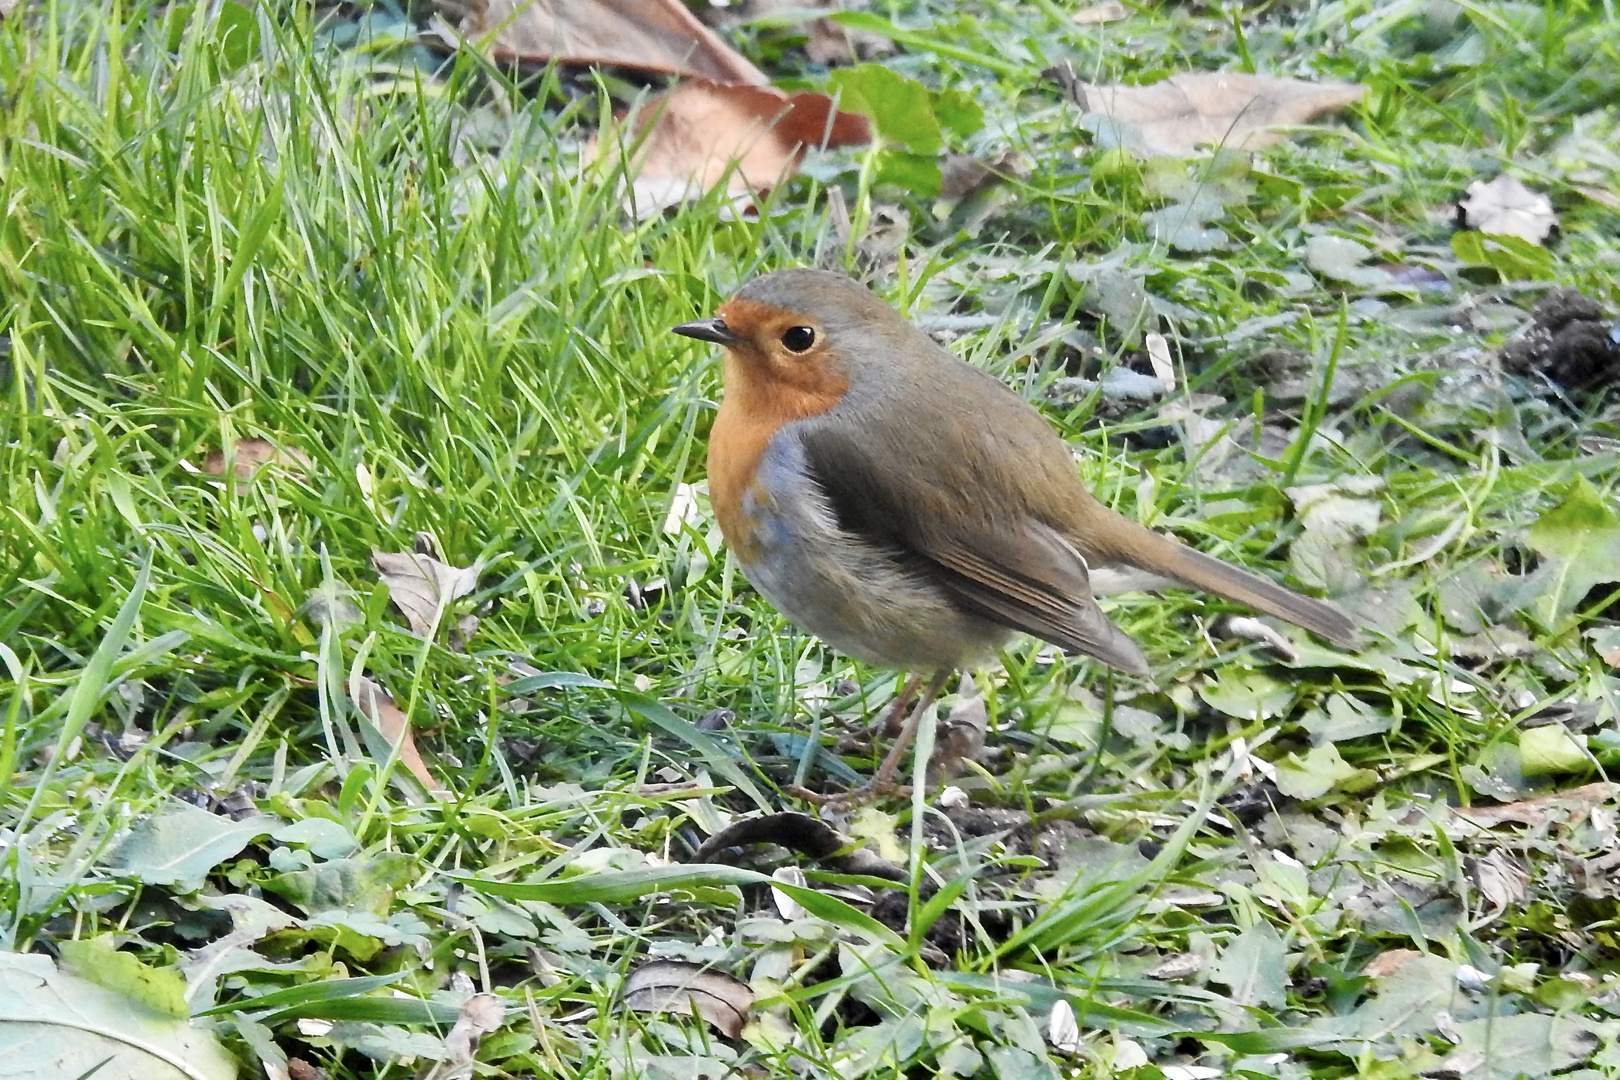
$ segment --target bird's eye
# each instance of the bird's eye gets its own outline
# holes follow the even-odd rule
[[[780,339],[783,346],[793,353],[803,353],[812,347],[816,339],[815,331],[811,327],[805,326],[793,326],[784,331]]]

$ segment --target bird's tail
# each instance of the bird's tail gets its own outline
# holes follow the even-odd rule
[[[1334,605],[1300,594],[1260,576],[1203,553],[1134,523],[1129,536],[1110,553],[1117,559],[1141,570],[1163,575],[1296,624],[1344,648],[1355,648],[1361,639],[1357,625]]]

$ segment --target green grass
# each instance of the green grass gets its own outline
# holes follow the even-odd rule
[[[977,214],[877,184],[876,158],[830,157],[777,193],[760,221],[722,221],[712,199],[642,222],[625,217],[612,167],[581,165],[583,140],[611,111],[586,78],[521,73],[311,22],[305,8],[100,7],[55,0],[0,26],[0,379],[1,943],[72,959],[63,943],[105,935],[208,1022],[248,1072],[290,1054],[343,1077],[415,1075],[471,988],[500,993],[509,1014],[479,1053],[494,1075],[811,1075],[1140,1073],[1189,1062],[1260,1076],[1415,1076],[1457,1045],[1487,1054],[1476,1076],[1542,1075],[1576,1066],[1611,1076],[1619,1064],[1613,790],[1580,789],[1560,811],[1486,831],[1445,809],[1543,796],[1609,777],[1616,762],[1620,448],[1613,389],[1565,393],[1492,366],[1517,317],[1553,281],[1620,313],[1620,254],[1615,155],[1616,12],[1604,4],[1148,6],[1120,24],[1080,25],[1065,4],[895,5],[908,48],[883,62],[931,87],[972,94],[987,122],[953,143],[989,158],[1017,149],[1029,170]],[[875,754],[831,752],[895,693],[894,674],[860,668],[783,623],[728,564],[706,505],[671,533],[663,525],[684,484],[698,483],[719,375],[707,352],[667,333],[764,269],[818,261],[859,272],[918,316],[989,315],[950,346],[1034,399],[1082,452],[1081,472],[1105,502],[1220,555],[1335,595],[1374,627],[1358,657],[1301,644],[1295,663],[1211,632],[1221,608],[1185,595],[1120,597],[1110,611],[1155,663],[1151,686],[1022,643],[985,676],[991,752],[958,779],[973,813],[902,799],[841,826],[887,851],[912,880],[874,907],[842,876],[779,852],[748,865],[803,862],[817,888],[803,917],[784,921],[755,875],[670,868],[734,816],[800,807],[783,785],[833,786],[870,772]],[[1370,92],[1343,121],[1242,162],[1134,166],[1095,148],[1045,67],[1066,58],[1085,79],[1147,81],[1188,69],[1232,68],[1363,81]],[[1059,380],[1141,360],[1141,327],[1123,324],[1096,277],[1104,262],[1158,304],[1184,381],[1240,445],[1223,461],[1146,406],[1070,391]],[[1553,197],[1562,221],[1545,280],[1509,280],[1452,252],[1448,203],[1506,165]],[[621,1006],[618,980],[650,955],[689,959],[752,981],[760,1002],[744,1039]],[[446,563],[481,566],[477,589],[449,613],[479,618],[465,649],[409,634],[371,565],[372,551],[410,551],[421,533]],[[389,688],[452,797],[427,800],[346,698],[360,672]],[[1318,234],[1350,237],[1442,286],[1359,290],[1309,270],[1305,245]],[[1227,247],[1199,254],[1164,247],[1142,218],[1188,184],[1221,196]],[[1378,519],[1368,536],[1337,541],[1282,489],[1372,478]],[[858,223],[895,204],[910,226],[894,256],[853,251],[833,230],[832,188]],[[731,31],[774,75],[810,79],[792,31],[766,21]],[[233,794],[271,816],[222,854],[205,850],[230,819],[198,816]],[[204,470],[249,439],[283,448],[283,461],[247,477]],[[1522,733],[1562,722],[1583,751],[1549,768]],[[1368,978],[1367,961],[1392,947],[1428,953],[1404,973]],[[1058,999],[1081,1015],[1078,1049],[1045,1037]],[[83,964],[79,975],[152,1002],[163,995]]]

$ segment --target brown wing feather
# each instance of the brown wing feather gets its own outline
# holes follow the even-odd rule
[[[1092,597],[1083,561],[1072,550],[1038,568],[1030,568],[1030,548],[1067,544],[1054,534],[1038,538],[1027,534],[1010,541],[980,537],[973,547],[951,546],[937,548],[926,553],[947,572],[939,579],[964,603],[985,616],[1074,652],[1090,655],[1118,669],[1135,674],[1148,674],[1148,663],[1137,644],[1107,619]],[[1009,568],[1004,561],[1023,563],[1017,572]]]
[[[1071,651],[1087,654],[1124,671],[1145,675],[1149,667],[1139,648],[1105,617],[1093,598],[1084,559],[1052,528],[1027,516],[1002,521],[988,520],[961,503],[974,497],[974,461],[959,457],[932,470],[912,469],[906,484],[892,483],[893,471],[876,468],[873,458],[861,448],[874,440],[852,440],[841,425],[807,421],[800,434],[815,477],[832,504],[842,528],[916,557],[919,572],[930,574],[968,610]],[[941,505],[955,498],[957,506]]]

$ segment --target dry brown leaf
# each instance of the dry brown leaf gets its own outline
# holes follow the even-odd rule
[[[1202,970],[1204,962],[1199,956],[1193,953],[1168,954],[1153,964],[1143,972],[1145,977],[1163,981],[1177,981],[1191,978]]]
[[[1604,782],[1598,782],[1567,790],[1496,806],[1457,807],[1452,810],[1454,814],[1482,827],[1491,828],[1508,822],[1534,827],[1554,817],[1566,822],[1574,822],[1588,814],[1596,807],[1615,797],[1620,785]]]
[[[926,776],[930,785],[938,784],[943,778],[959,775],[965,768],[964,762],[978,759],[984,750],[989,722],[986,702],[970,678],[963,677],[957,692],[960,697],[937,723],[935,748],[928,765]]]
[[[448,565],[430,555],[405,552],[393,553],[373,551],[372,561],[392,600],[405,616],[411,631],[419,637],[427,638],[442,621],[443,608],[475,589],[480,568],[477,564],[459,568]]]
[[[1502,174],[1490,181],[1473,181],[1468,188],[1466,197],[1458,203],[1465,225],[1486,234],[1514,236],[1532,244],[1542,245],[1557,225],[1557,216],[1548,197],[1529,188],[1516,178],[1507,174]]]
[[[440,784],[427,767],[415,745],[404,711],[399,708],[387,691],[366,676],[355,676],[349,684],[349,692],[360,712],[384,737],[390,745],[399,747],[399,762],[436,798],[446,797],[449,791]]]
[[[1620,852],[1611,852],[1604,855],[1587,859],[1568,854],[1561,855],[1560,861],[1572,884],[1588,899],[1599,900],[1609,897],[1620,897]]]
[[[632,159],[634,211],[643,216],[698,196],[724,181],[733,199],[765,191],[792,175],[807,149],[869,143],[872,131],[866,117],[838,111],[830,97],[809,91],[789,95],[775,88],[696,80],[677,86],[666,95],[645,103],[628,122],[626,143],[641,142]]]
[[[1366,977],[1378,979],[1391,976],[1412,961],[1421,957],[1422,953],[1415,950],[1397,948],[1384,951],[1368,962],[1363,971]]]
[[[940,198],[948,200],[960,199],[1002,181],[1010,179],[1023,179],[1029,172],[1028,165],[1020,154],[1008,153],[993,161],[986,161],[971,155],[951,153],[940,161],[941,181]]]
[[[1474,884],[1488,903],[1499,913],[1509,908],[1518,906],[1528,899],[1530,878],[1528,874],[1500,849],[1494,849],[1482,858],[1475,861],[1471,867]]]
[[[768,77],[704,26],[679,0],[461,0],[459,31],[468,38],[489,38],[488,50],[497,59],[542,62],[554,60],[570,64],[606,64],[730,83],[767,84]]]
[[[662,1012],[698,1016],[707,1021],[728,1038],[739,1038],[755,997],[747,984],[731,976],[687,962],[662,960],[645,963],[629,975],[624,983],[623,1002],[626,1007],[639,1012]]]
[[[280,448],[264,439],[250,438],[237,441],[234,446],[233,459],[234,472],[238,479],[250,479],[265,465],[275,465],[284,469],[292,476],[301,479],[312,465],[308,456],[295,448]],[[225,455],[222,449],[208,452],[202,466],[202,472],[209,475],[223,475],[225,470]]]
[[[1233,72],[1183,73],[1147,86],[1072,84],[1071,91],[1084,112],[1099,115],[1105,125],[1112,128],[1119,144],[1143,156],[1194,156],[1202,145],[1252,150],[1282,141],[1286,135],[1277,128],[1302,125],[1357,102],[1366,92],[1365,85],[1330,82],[1313,83],[1295,79]]]
[[[482,1036],[498,1029],[504,1020],[504,1010],[500,999],[493,994],[474,994],[464,1002],[454,1024],[445,1037],[445,1048],[449,1056],[448,1060],[438,1062],[422,1075],[422,1080],[470,1080],[474,1073],[476,1049]]]

